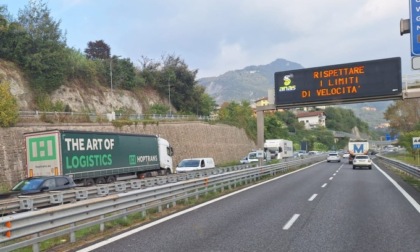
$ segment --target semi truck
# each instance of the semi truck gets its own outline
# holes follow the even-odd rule
[[[281,139],[267,139],[264,144],[264,149],[265,151],[270,153],[271,157],[271,159],[281,159],[286,158],[293,157],[293,142],[289,140]]]
[[[362,154],[367,155],[369,150],[369,144],[368,140],[364,139],[350,139],[348,145],[349,158],[348,159],[349,164],[352,164],[353,162],[354,157],[359,154]]]
[[[96,132],[65,130],[49,130],[44,131],[24,133],[24,137],[26,156],[26,167],[27,177],[40,176],[52,176],[65,175],[73,178],[76,183],[88,186],[96,184],[111,183],[117,180],[148,177],[168,174],[174,172],[172,163],[173,149],[167,140],[155,135],[135,134],[107,132]]]

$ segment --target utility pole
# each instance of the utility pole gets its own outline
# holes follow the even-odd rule
[[[113,83],[112,80],[113,82],[112,78],[113,80],[112,75],[112,56],[110,59],[110,79],[111,93],[113,92]]]
[[[171,108],[171,99],[170,84],[170,76],[168,79],[168,93],[169,107],[169,115],[172,115]]]

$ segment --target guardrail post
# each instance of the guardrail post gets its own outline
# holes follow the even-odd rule
[[[176,200],[176,196],[173,196],[173,198],[172,207],[176,207],[176,203],[177,205]]]
[[[142,217],[145,218],[147,214],[146,209],[143,210],[142,213]],[[142,204],[142,207],[145,208],[146,205],[147,204]]]
[[[100,232],[104,232],[105,228],[105,224],[106,223],[102,222],[100,224]],[[100,218],[100,220],[103,220],[104,219],[104,215],[101,215]]]
[[[71,243],[75,243],[76,242],[76,238],[75,233],[76,232],[72,231],[70,233],[70,241]],[[75,226],[75,224],[73,223],[69,225],[72,227],[70,228],[74,228]]]
[[[34,243],[32,246],[32,251],[35,252],[39,252],[39,243]],[[39,237],[39,233],[36,233],[32,236],[35,238]]]

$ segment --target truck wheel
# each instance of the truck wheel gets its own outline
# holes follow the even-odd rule
[[[113,176],[109,176],[106,180],[107,183],[114,183],[116,180],[117,179]]]
[[[96,178],[96,184],[105,184],[106,182],[105,178],[103,177],[98,177],[100,178]]]

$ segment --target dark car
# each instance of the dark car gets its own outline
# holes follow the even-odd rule
[[[0,195],[0,199],[8,198],[13,196],[34,194],[43,192],[60,190],[64,190],[77,187],[72,178],[65,176],[37,176],[33,177],[27,178],[18,182],[9,192],[1,193]]]

